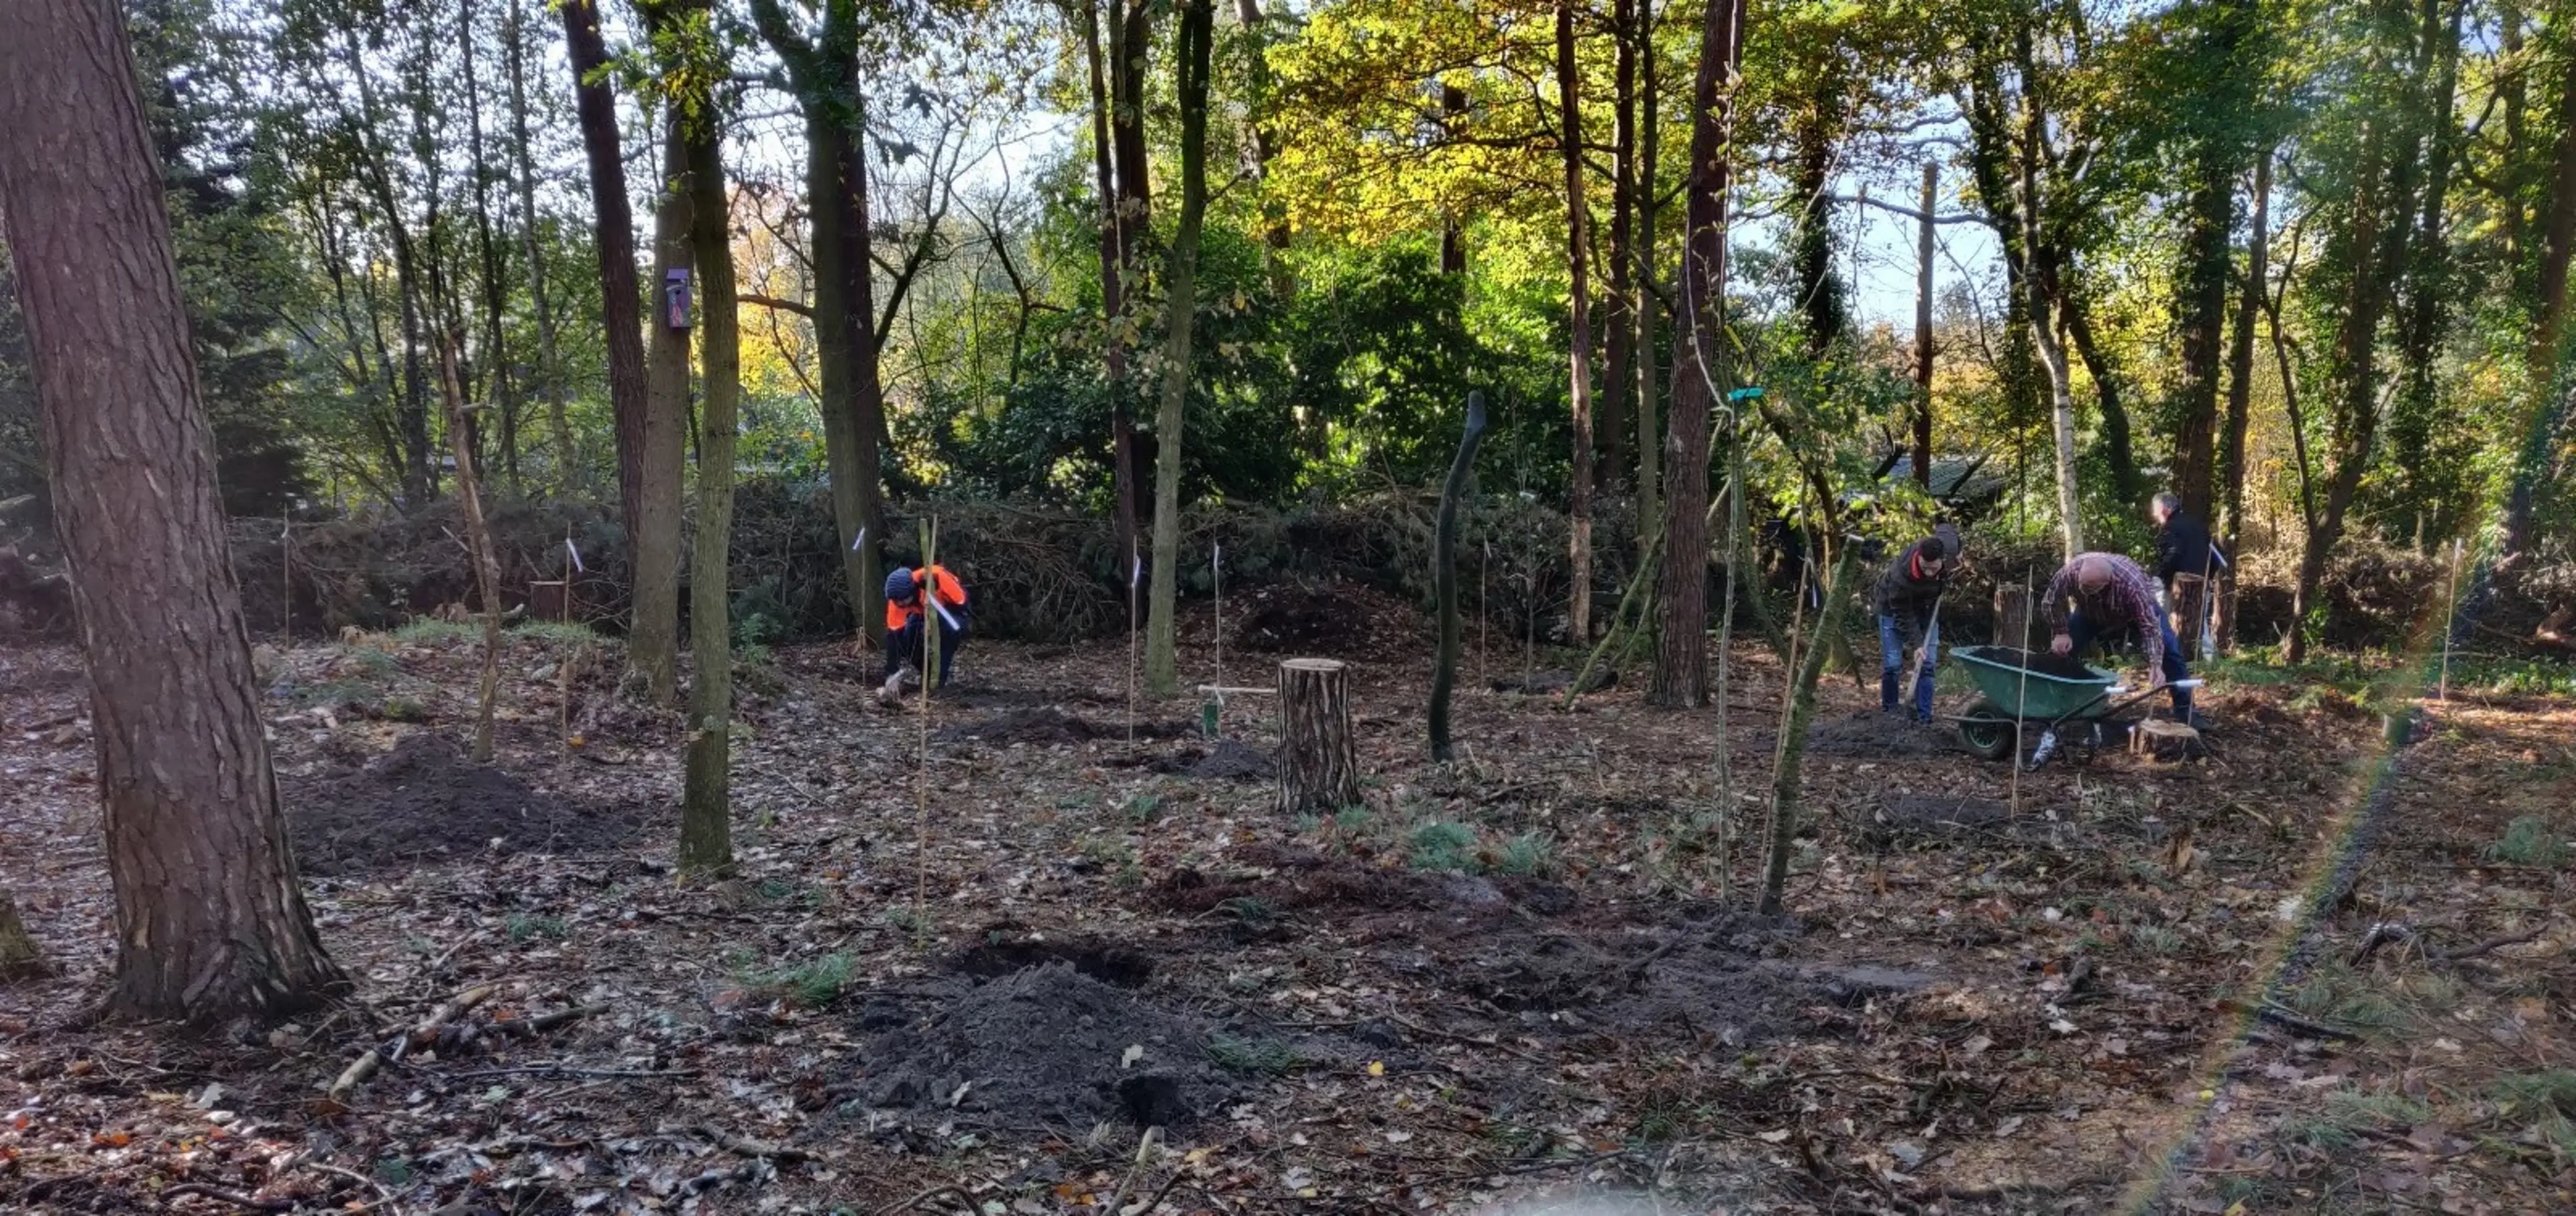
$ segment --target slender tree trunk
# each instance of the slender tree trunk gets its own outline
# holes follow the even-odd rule
[[[1441,493],[1435,529],[1434,578],[1439,633],[1427,718],[1430,749],[1434,762],[1447,763],[1453,758],[1449,712],[1460,642],[1456,556],[1457,515],[1468,493],[1474,457],[1488,423],[1481,393],[1469,392],[1462,436]]]
[[[1918,234],[1918,263],[1915,322],[1915,397],[1912,424],[1912,462],[1918,487],[1930,491],[1934,427],[1932,388],[1935,369],[1934,310],[1934,268],[1938,190],[1938,161],[1924,162]]]
[[[1099,251],[1102,283],[1104,376],[1111,396],[1112,423],[1113,543],[1119,554],[1135,553],[1138,533],[1134,479],[1136,440],[1129,391],[1125,303],[1132,262],[1128,243],[1131,233],[1118,186],[1118,144],[1112,128],[1115,106],[1104,65],[1100,34],[1101,14],[1098,0],[1086,0],[1081,12],[1090,91],[1094,162],[1099,208]],[[1110,19],[1113,50],[1122,29],[1114,12]]]
[[[1152,553],[1153,568],[1145,655],[1146,681],[1154,695],[1169,695],[1176,683],[1175,622],[1183,425],[1190,370],[1195,312],[1194,281],[1206,203],[1205,144],[1208,87],[1212,52],[1213,0],[1181,0],[1178,10],[1175,55],[1178,100],[1182,124],[1180,149],[1182,202],[1167,274],[1167,308],[1162,390],[1156,425],[1158,447]]]
[[[518,427],[521,407],[504,339],[508,288],[504,276],[503,244],[495,232],[491,194],[493,174],[487,157],[483,129],[474,0],[459,0],[459,34],[467,112],[468,149],[485,335],[481,361],[487,376],[488,394],[485,403],[497,414],[502,467],[512,494],[522,493],[519,459]]]
[[[1604,451],[1597,481],[1606,492],[1629,482],[1627,410],[1638,376],[1634,365],[1633,234],[1636,199],[1635,65],[1636,0],[1614,0],[1615,49],[1613,115],[1614,120],[1611,219],[1605,269],[1607,284],[1602,300],[1605,364],[1598,420]]]
[[[1853,597],[1851,583],[1856,564],[1856,546],[1846,545],[1834,568],[1832,581],[1824,592],[1816,629],[1798,666],[1790,693],[1790,703],[1777,743],[1766,857],[1758,909],[1763,916],[1781,915],[1789,859],[1802,806],[1802,760],[1815,709],[1815,692],[1832,647],[1830,641],[1839,637],[1847,603]]]
[[[2251,415],[2251,389],[2254,372],[2255,336],[2267,288],[2271,151],[2267,149],[2256,158],[2251,199],[2251,222],[2247,244],[2247,264],[2230,351],[2230,381],[2223,435],[2220,445],[2219,493],[2225,506],[2221,547],[2232,563],[2242,551],[2247,438]],[[2219,570],[2212,630],[2221,649],[2232,649],[2236,612],[2237,572],[2232,564]]]
[[[1452,209],[1445,215],[1440,251],[1440,270],[1446,275],[1464,275],[1466,268],[1466,256],[1463,241],[1463,230],[1459,215]],[[1442,125],[1447,137],[1455,139],[1463,130],[1468,107],[1468,97],[1464,90],[1443,80],[1441,84]]]
[[[1657,16],[1654,0],[1638,0],[1639,29],[1636,34],[1639,81],[1635,203],[1636,219],[1633,317],[1637,328],[1634,342],[1635,386],[1630,412],[1635,426],[1637,473],[1636,546],[1640,565],[1646,562],[1657,545],[1661,527],[1661,458],[1664,430],[1658,398],[1663,386],[1655,336],[1659,306],[1655,291],[1658,281],[1657,230],[1660,211],[1657,200],[1660,135],[1657,58],[1651,51]]]
[[[534,157],[525,86],[527,43],[522,0],[511,0],[507,31],[512,137],[516,149],[514,183],[517,192],[522,256],[526,264],[531,305],[538,333],[538,356],[533,389],[544,400],[557,470],[557,490],[570,494],[579,480],[578,448],[569,422],[558,357],[557,342],[537,224]]]
[[[2115,500],[2125,505],[2143,505],[2146,497],[2136,459],[2130,417],[2121,395],[2122,379],[2091,325],[2090,302],[2063,272],[2062,251],[2051,248],[2044,277],[2052,297],[2060,303],[2062,327],[2061,341],[2070,345],[2094,384],[2096,409],[2100,419],[2101,443],[2110,470]]]
[[[630,664],[653,703],[666,705],[676,696],[682,488],[690,403],[690,357],[688,317],[674,317],[670,292],[674,271],[684,278],[694,273],[689,196],[679,185],[689,170],[679,117],[667,115],[661,178],[666,184],[657,202],[654,239],[657,297],[647,371],[647,424],[644,447],[644,514],[633,540],[633,618],[627,646]],[[691,288],[711,311],[718,303],[692,282]]]
[[[2063,551],[2068,560],[2084,551],[2073,397],[2067,355],[2051,317],[2051,277],[2042,267],[2044,245],[2039,217],[2043,214],[2039,180],[2043,121],[2036,98],[2030,94],[2026,66],[2018,163],[2019,193],[2017,205],[2021,221],[2031,334],[2047,373],[2051,393]],[[2026,30],[2020,36],[2021,63],[2031,63],[2029,36]]]
[[[463,517],[470,560],[474,568],[482,622],[484,648],[471,757],[478,764],[490,764],[494,750],[494,722],[498,685],[498,658],[501,641],[500,575],[483,503],[482,482],[473,445],[459,352],[464,344],[461,325],[440,336],[439,349],[442,392],[456,480],[456,493]]]
[[[110,1013],[211,1023],[239,1014],[281,1016],[316,1006],[348,986],[318,942],[287,842],[228,545],[165,202],[121,7],[106,0],[22,0],[0,9],[0,211],[33,360],[57,530],[65,545],[88,664],[106,850],[116,904],[118,959],[106,1006]]]
[[[1686,205],[1687,218],[1678,304],[1663,532],[1667,560],[1659,576],[1660,634],[1650,701],[1659,706],[1694,709],[1707,702],[1706,640],[1708,552],[1706,530],[1711,416],[1723,367],[1727,220],[1733,95],[1742,44],[1745,0],[1707,0],[1702,19],[1701,58],[1693,93],[1691,163]]]
[[[1562,165],[1568,211],[1568,262],[1570,282],[1570,397],[1572,416],[1572,466],[1569,518],[1569,637],[1580,646],[1591,637],[1591,519],[1594,471],[1591,365],[1592,337],[1589,304],[1589,215],[1584,196],[1581,123],[1572,0],[1559,0],[1556,11],[1556,43]]]
[[[621,522],[631,548],[640,548],[645,524],[648,436],[645,365],[633,219],[617,125],[614,93],[606,75],[610,66],[595,0],[562,0],[560,7],[575,86],[576,108],[586,155],[606,334],[607,365],[620,489]]]
[[[678,863],[683,872],[718,873],[731,867],[729,815],[732,665],[729,610],[729,539],[733,510],[740,353],[730,218],[720,133],[710,110],[693,121],[685,138],[692,246],[704,293],[700,346],[704,394],[699,431],[698,512],[690,574],[690,646],[692,661]]]

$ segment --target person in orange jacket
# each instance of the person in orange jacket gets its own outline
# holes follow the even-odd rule
[[[934,565],[926,569],[898,568],[888,574],[884,586],[886,605],[886,676],[880,699],[890,700],[900,696],[907,666],[918,668],[931,612],[938,613],[939,650],[939,684],[946,685],[954,673],[955,656],[971,624],[968,595],[962,582],[943,566]]]

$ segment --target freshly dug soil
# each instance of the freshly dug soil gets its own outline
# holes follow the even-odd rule
[[[1211,780],[1262,781],[1275,777],[1275,766],[1269,754],[1231,738],[1219,740],[1206,754],[1190,764],[1185,771],[1190,777]]]
[[[2072,680],[2093,681],[2100,678],[2084,664],[2073,657],[2062,657],[2045,650],[2024,651],[2017,648],[1988,646],[1976,648],[1967,652],[1980,659],[2007,666],[2023,668],[2037,674]]]
[[[641,808],[589,806],[539,790],[503,768],[475,764],[446,736],[424,731],[405,735],[390,752],[374,760],[313,775],[280,777],[280,790],[299,864],[306,872],[326,875],[353,874],[433,860],[454,860],[484,853],[497,838],[502,849],[571,853],[619,848],[635,837],[647,818]]]
[[[1348,597],[1328,590],[1291,586],[1265,588],[1252,594],[1250,611],[1236,632],[1236,644],[1246,650],[1270,653],[1336,654],[1367,643],[1370,623]]]
[[[1917,724],[1908,715],[1865,711],[1845,717],[1812,722],[1806,748],[1809,755],[1855,757],[1922,756],[1946,754],[1957,750],[1956,732],[1947,723]]]
[[[1060,961],[1020,970],[970,989],[942,1006],[924,1021],[881,1033],[866,1050],[859,1092],[869,1106],[953,1117],[960,1113],[1014,1130],[1085,1135],[1100,1121],[1115,1119],[1142,1126],[1179,1126],[1218,1113],[1236,1091],[1235,1081],[1208,1056],[1213,1026],[1081,973],[1073,963]],[[1133,1064],[1124,1063],[1132,1048],[1142,1050]]]
[[[1989,799],[1905,793],[1894,796],[1874,812],[1872,826],[1882,833],[1909,833],[1941,835],[1997,830],[2007,826],[2011,817],[2007,806]]]
[[[1050,706],[1008,710],[974,722],[957,724],[932,731],[933,739],[946,743],[975,742],[1005,746],[1016,744],[1072,746],[1097,740],[1124,739],[1127,733],[1124,722],[1098,723]],[[1169,738],[1197,732],[1196,725],[1178,720],[1166,722],[1138,722],[1135,732],[1139,738]]]

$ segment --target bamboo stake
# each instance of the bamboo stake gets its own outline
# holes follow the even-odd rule
[[[559,719],[559,747],[568,756],[571,750],[572,671],[582,646],[575,641],[558,665]],[[575,574],[578,567],[577,550],[574,543],[572,525],[567,521],[565,536],[565,550],[563,586],[559,618],[568,639]]]
[[[916,779],[916,934],[926,934],[928,921],[926,885],[930,846],[929,792],[932,778],[929,750],[932,691],[939,678],[940,617],[938,612],[936,563],[937,517],[932,515],[920,522],[923,575],[928,584],[919,591],[924,603],[921,666],[922,676],[918,728],[918,769]]]
[[[1492,547],[1489,539],[1483,542],[1483,560],[1479,568],[1479,592],[1478,596],[1479,616],[1479,684],[1490,686],[1488,643],[1489,638],[1488,575],[1492,560]]]
[[[291,507],[281,507],[281,582],[282,586],[280,647],[292,646],[291,622],[292,618],[291,525]]]

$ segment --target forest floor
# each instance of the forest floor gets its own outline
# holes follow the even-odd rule
[[[0,650],[0,880],[64,975],[0,989],[0,1210],[15,1212],[1282,1212],[2563,1212],[2576,1209],[2575,702],[2456,695],[2396,748],[2349,691],[2237,668],[2205,697],[2216,755],[2183,763],[2105,752],[2029,775],[1964,754],[1941,731],[1886,723],[1847,676],[1824,688],[1783,919],[1747,913],[1783,680],[1758,644],[1733,660],[1734,864],[1711,761],[1716,714],[1652,711],[1629,682],[1579,702],[1492,692],[1472,627],[1450,767],[1425,758],[1426,629],[1403,608],[1349,612],[1358,633],[1282,640],[1352,660],[1366,806],[1304,819],[1274,811],[1265,698],[1232,698],[1207,742],[1197,694],[1139,705],[1131,744],[1123,647],[968,646],[958,684],[919,715],[873,704],[875,657],[803,646],[747,674],[735,760],[737,877],[708,885],[673,881],[679,721],[610,694],[613,647],[538,630],[510,637],[495,766],[467,762],[477,646],[453,628],[261,651],[281,782],[321,933],[361,999],[294,1025],[199,1034],[83,1021],[113,954],[83,677],[70,648]],[[1265,685],[1277,654],[1215,653],[1204,615],[1185,624],[1188,681]],[[563,745],[557,664],[576,652],[574,746]],[[489,986],[479,1006],[413,1037],[442,1004]],[[382,1067],[333,1098],[331,1084],[372,1048]],[[1522,648],[1496,644],[1491,676],[1518,680]]]

